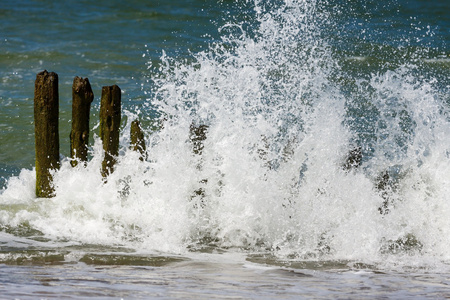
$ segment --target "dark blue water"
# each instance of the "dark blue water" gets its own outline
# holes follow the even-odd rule
[[[163,50],[170,55],[186,57],[190,51],[199,51],[207,46],[213,35],[218,36],[213,23],[228,10],[233,12],[231,5],[207,5],[201,1],[158,2],[130,1],[126,3],[106,1],[82,1],[75,3],[63,1],[56,2],[28,1],[2,1],[1,8],[1,95],[1,165],[12,169],[2,172],[3,177],[20,167],[30,167],[33,163],[32,111],[33,85],[36,73],[46,69],[59,73],[60,83],[62,136],[67,136],[68,130],[64,125],[70,118],[71,85],[74,76],[89,77],[97,100],[102,86],[117,84],[125,91],[125,108],[141,102],[145,97],[141,86],[151,74],[148,70],[148,64],[152,64],[156,69]]]

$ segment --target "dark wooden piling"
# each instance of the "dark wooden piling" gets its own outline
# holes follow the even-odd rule
[[[114,171],[114,167],[118,155],[119,145],[119,132],[121,117],[121,89],[116,85],[111,86],[104,86],[102,89],[100,115],[100,136],[103,143],[104,155],[104,159],[102,163],[102,174],[105,178]]]
[[[390,197],[391,188],[392,182],[389,174],[388,171],[386,171],[382,173],[376,178],[375,186],[383,200],[384,200],[382,204],[377,210],[381,213],[380,214],[384,215],[388,214],[390,210],[389,208],[391,200]]]
[[[193,124],[191,124],[190,129],[190,139],[192,143],[193,147],[193,152],[196,154],[201,155],[204,147],[204,143],[203,143],[206,139],[206,134],[208,129],[208,125],[202,125],[196,126]]]
[[[130,143],[131,149],[140,153],[141,155],[139,160],[144,161],[146,158],[146,147],[144,138],[144,134],[140,125],[140,124],[139,120],[135,120],[131,123],[130,134],[131,141]]]
[[[60,164],[59,159],[59,129],[58,125],[59,117],[59,105],[58,76],[56,73],[45,70],[37,74],[35,83],[34,104],[35,136],[36,172],[36,196],[48,198],[54,196],[54,188],[52,182],[51,170],[59,169]]]
[[[350,150],[347,156],[343,165],[343,169],[346,171],[351,171],[349,170],[357,169],[361,166],[362,162],[362,148],[358,146]]]
[[[201,156],[203,152],[204,146],[204,142],[207,137],[208,125],[200,125],[196,126],[193,122],[190,127],[190,135],[189,137],[192,144],[192,149],[194,154]],[[205,197],[205,189],[208,182],[207,179],[203,179],[199,181],[200,188],[196,189],[190,199],[198,198],[199,200],[198,204],[203,208],[206,206]],[[203,167],[202,164],[202,160],[200,157],[200,161],[197,165],[197,169],[201,172]]]
[[[71,164],[74,168],[78,163],[78,161],[87,162],[89,137],[89,127],[90,107],[94,97],[88,78],[75,77],[73,82],[72,91],[72,129],[70,135],[70,152],[72,160]]]

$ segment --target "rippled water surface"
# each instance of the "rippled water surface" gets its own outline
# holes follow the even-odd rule
[[[260,299],[286,298],[327,299],[331,298],[370,299],[376,298],[391,299],[425,298],[432,299],[443,299],[448,297],[449,278],[442,274],[413,271],[384,271],[374,270],[367,267],[346,262],[304,262],[294,267],[289,264],[266,264],[265,259],[258,258],[256,263],[240,254],[220,254],[196,255],[189,257],[170,257],[152,256],[137,263],[136,257],[127,260],[124,255],[120,263],[117,255],[110,255],[108,259],[115,258],[115,263],[102,261],[82,263],[48,264],[9,266],[0,278],[0,289],[4,297],[24,299],[69,297],[73,299],[94,298],[120,298],[124,299],[145,298],[174,298],[193,299],[218,298],[222,299],[235,298]]]
[[[0,3],[0,231],[0,294],[7,299],[66,298],[231,298],[394,299],[417,298],[444,299],[450,296],[450,204],[449,200],[450,148],[449,98],[450,78],[450,4],[444,0],[353,1],[317,0],[247,1],[79,1],[75,2],[18,0]],[[55,197],[46,199],[35,196],[33,97],[36,74],[46,69],[59,74],[61,166],[53,175]],[[103,152],[98,130],[101,87],[117,83],[122,91],[122,115],[119,154],[115,171],[105,180],[100,173]],[[94,93],[90,122],[89,161],[74,168],[70,165],[69,136],[71,128],[71,90],[74,76],[89,77]],[[129,147],[131,120],[141,120],[147,152],[144,160]],[[203,137],[194,136],[195,128],[204,128]]]

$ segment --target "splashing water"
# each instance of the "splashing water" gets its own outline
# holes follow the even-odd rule
[[[48,244],[96,244],[127,247],[141,251],[158,251],[177,253],[208,247],[245,249],[251,252],[269,252],[277,257],[298,260],[361,260],[367,262],[397,262],[402,256],[409,265],[411,256],[417,257],[416,261],[449,261],[450,211],[448,197],[450,186],[447,182],[450,173],[448,109],[442,91],[436,88],[435,79],[419,76],[419,60],[411,60],[388,70],[361,77],[351,75],[342,69],[340,60],[323,34],[326,26],[333,26],[329,12],[317,1],[288,0],[269,5],[255,0],[255,27],[231,22],[218,29],[222,37],[203,52],[193,54],[189,61],[163,56],[161,65],[156,69],[150,98],[144,107],[157,111],[160,129],[146,131],[148,160],[140,161],[139,154],[128,149],[130,122],[142,111],[126,112],[128,122],[122,131],[120,156],[116,170],[105,183],[101,176],[102,147],[98,136],[91,150],[92,160],[84,167],[72,168],[68,160],[64,160],[54,179],[56,198],[36,199],[34,195],[35,170],[22,170],[19,176],[11,178],[0,197],[0,222],[6,231],[19,235],[39,235]],[[192,128],[204,128],[199,152],[192,140]]]

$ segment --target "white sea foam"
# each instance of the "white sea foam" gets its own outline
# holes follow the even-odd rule
[[[219,247],[236,247],[258,251],[269,251],[280,257],[298,259],[339,259],[394,262],[399,252],[439,261],[449,261],[450,212],[448,176],[450,172],[448,122],[443,100],[433,88],[433,83],[413,76],[412,67],[406,66],[356,81],[357,89],[362,98],[347,96],[333,78],[341,71],[327,43],[319,34],[328,17],[311,1],[296,0],[269,9],[256,0],[256,12],[259,23],[255,36],[250,36],[238,23],[237,30],[220,29],[224,37],[205,52],[194,54],[190,63],[163,55],[159,78],[155,78],[154,97],[148,101],[161,113],[162,128],[157,132],[146,131],[148,159],[140,162],[138,154],[128,149],[129,121],[122,133],[120,157],[114,173],[104,182],[99,172],[103,154],[100,140],[96,136],[88,166],[72,168],[67,160],[55,174],[56,198],[34,199],[34,171],[23,170],[19,176],[9,179],[7,188],[0,196],[1,211],[0,220],[5,227],[27,224],[52,240],[68,240],[86,244],[118,245],[139,250],[185,253],[187,249],[212,245]],[[188,137],[191,124],[208,126],[202,155],[194,154]],[[343,168],[344,161],[355,143],[363,149],[364,157],[362,167],[350,171]],[[346,122],[355,117],[373,120],[357,131]],[[377,190],[377,177],[388,170],[391,178],[383,190]],[[370,112],[360,109],[356,115],[349,112],[349,107],[363,102],[372,108]]]

